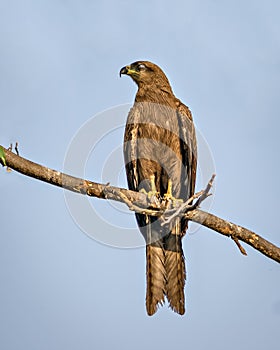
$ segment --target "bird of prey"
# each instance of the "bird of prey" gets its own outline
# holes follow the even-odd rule
[[[191,113],[188,107],[175,97],[169,82],[162,69],[155,64],[147,61],[138,61],[124,67],[120,71],[120,76],[124,74],[130,76],[137,85],[138,89],[134,104],[129,113],[127,120],[124,137],[124,156],[129,189],[136,191],[143,191],[161,200],[170,200],[173,205],[181,201],[186,201],[194,194],[197,160],[197,151],[195,131]],[[157,310],[159,305],[163,305],[166,297],[172,310],[182,315],[185,313],[185,307],[184,288],[186,276],[184,257],[182,247],[182,238],[186,231],[188,223],[184,217],[177,218],[170,224],[163,224],[158,217],[141,214],[136,214],[137,223],[146,243],[146,278],[147,282],[146,297],[146,307],[148,315],[153,315]]]

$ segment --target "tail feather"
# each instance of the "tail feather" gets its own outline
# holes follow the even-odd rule
[[[160,238],[162,232],[153,230],[153,231],[148,230],[146,250],[146,257],[147,261],[146,270],[147,285],[146,296],[146,307],[148,315],[153,315],[157,310],[159,306],[164,304],[165,295],[167,298],[170,306],[172,310],[182,315],[185,313],[184,285],[186,277],[184,257],[182,247],[182,238],[180,221],[178,220],[170,233]],[[151,238],[152,238],[159,238],[153,242]]]
[[[186,275],[185,264],[182,246],[182,239],[180,227],[180,223],[178,221],[171,233],[166,237],[165,244],[165,257],[166,255],[165,264],[166,274],[167,278],[166,291],[166,295],[169,302],[169,306],[173,309],[172,310],[182,315],[185,313],[185,301],[184,290]]]
[[[167,279],[166,289],[166,293],[169,304],[172,310],[182,315],[185,313],[185,307],[184,288],[186,276],[185,269],[185,265],[184,258],[182,252],[166,251],[166,264],[165,262]]]
[[[166,281],[165,260],[165,256],[164,251],[160,246],[146,245],[146,257],[147,261],[146,272],[147,280],[146,303],[146,307],[148,315],[153,315],[157,310],[159,305],[163,305],[164,301],[164,296],[166,293]]]

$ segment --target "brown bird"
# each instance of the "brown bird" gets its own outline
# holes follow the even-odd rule
[[[124,155],[129,189],[136,191],[144,191],[150,196],[174,205],[181,201],[186,201],[194,194],[197,160],[197,151],[195,131],[191,113],[188,107],[175,97],[169,82],[163,71],[156,65],[147,61],[138,61],[124,67],[120,71],[120,75],[125,74],[130,76],[138,86],[135,102],[128,115],[124,137]],[[183,218],[178,218],[170,224],[162,224],[162,220],[154,216],[136,214],[138,226],[146,241],[146,276],[147,280],[146,301],[146,307],[148,315],[153,315],[157,310],[158,306],[163,304],[166,297],[172,310],[182,315],[185,311],[184,288],[186,276],[184,257],[182,247],[182,240],[188,225],[187,220]]]

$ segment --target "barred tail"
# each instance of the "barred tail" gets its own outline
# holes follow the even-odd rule
[[[179,314],[183,315],[185,312],[185,303],[184,290],[186,275],[185,264],[183,252],[182,247],[182,239],[180,229],[179,231],[180,225],[179,222],[174,228],[170,234],[166,237],[165,244],[166,251],[165,252],[165,265],[167,281],[166,288],[166,295],[169,302],[171,309]]]
[[[159,305],[163,305],[164,301],[164,296],[166,293],[166,283],[165,260],[165,256],[164,251],[161,247],[152,245],[146,245],[146,276],[147,280],[146,301],[146,307],[148,315],[153,315],[157,310]]]

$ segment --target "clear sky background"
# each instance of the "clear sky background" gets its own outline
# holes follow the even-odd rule
[[[126,113],[119,114],[119,105],[133,102],[137,86],[127,77],[119,79],[118,73],[121,67],[138,59],[149,59],[161,66],[169,78],[175,94],[191,108],[197,128],[209,145],[217,173],[215,195],[211,202],[211,212],[255,231],[274,243],[280,245],[279,223],[280,171],[279,160],[280,6],[278,1],[224,1],[214,0],[164,1],[104,1],[99,4],[93,1],[19,1],[0,1],[0,144],[7,146],[18,140],[21,155],[55,169],[63,170],[65,156],[73,138],[85,123],[95,123],[94,115],[111,108],[117,112],[107,112],[100,132],[101,140],[96,139],[98,124],[92,135],[92,144],[99,143],[87,159],[86,177],[126,187],[122,169],[122,159],[112,152],[121,146]],[[154,317],[147,317],[145,309],[145,248],[121,249],[93,240],[81,230],[72,212],[68,210],[63,190],[0,168],[1,212],[0,240],[0,347],[6,350],[29,349],[52,350],[123,349],[168,349],[175,347],[187,349],[254,349],[275,348],[279,343],[280,303],[280,270],[278,264],[245,245],[248,257],[242,256],[232,241],[205,228],[191,227],[191,233],[183,239],[188,275],[186,287],[187,314],[182,317],[163,306]],[[134,218],[123,206],[114,206],[92,198],[90,202],[99,214],[92,214],[91,227],[95,236],[107,235],[106,225],[111,222],[110,237],[124,237],[127,228],[136,229]],[[95,218],[105,215],[103,222]],[[122,125],[115,128],[115,120]],[[118,246],[126,246],[124,239]],[[73,160],[80,158],[78,151]]]

